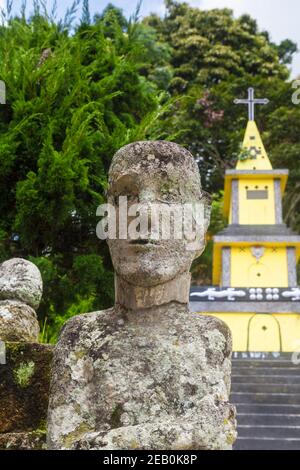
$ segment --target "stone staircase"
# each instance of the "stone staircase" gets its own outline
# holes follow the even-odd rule
[[[243,357],[242,353],[235,353],[232,362],[232,385],[231,402],[235,404],[237,409],[238,433],[238,438],[234,446],[234,450],[300,450],[300,365],[293,364],[291,360],[291,353],[278,356],[264,352],[260,358]]]

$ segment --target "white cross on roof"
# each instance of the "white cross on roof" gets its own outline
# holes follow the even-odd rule
[[[265,105],[269,103],[269,99],[255,99],[254,96],[254,89],[249,87],[248,92],[248,99],[235,99],[234,102],[236,104],[243,104],[248,105],[249,122],[250,121],[254,121],[255,119],[255,105],[256,105],[260,104]]]

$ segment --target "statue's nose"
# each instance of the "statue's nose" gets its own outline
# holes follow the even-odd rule
[[[155,202],[156,198],[156,195],[154,191],[147,189],[142,189],[139,194],[139,202],[142,203],[151,203]]]

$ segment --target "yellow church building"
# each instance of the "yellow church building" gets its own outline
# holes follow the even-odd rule
[[[300,254],[300,236],[296,235],[283,223],[282,212],[282,200],[288,177],[288,169],[273,170],[254,119],[254,108],[256,104],[266,104],[269,100],[258,100],[254,98],[254,90],[250,87],[248,100],[236,100],[235,104],[247,104],[249,109],[249,119],[245,134],[242,151],[234,170],[227,170],[225,176],[224,214],[228,220],[228,226],[220,233],[214,237],[213,266],[213,287],[192,287],[190,295],[190,303],[192,311],[215,316],[223,320],[230,327],[233,337],[233,351],[242,352],[290,352],[300,350],[300,289],[297,285],[297,264]]]

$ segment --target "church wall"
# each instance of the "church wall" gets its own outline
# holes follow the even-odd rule
[[[229,327],[232,333],[233,343],[233,351],[246,352],[246,351],[261,352],[274,352],[278,351],[285,352],[289,352],[300,351],[300,340],[299,336],[300,326],[300,314],[281,314],[277,313],[271,314],[259,314],[254,312],[248,313],[204,313],[210,316],[214,316],[224,321]]]
[[[275,206],[275,200],[274,181],[269,179],[261,179],[257,180],[249,179],[239,180],[239,223],[249,225],[270,225],[276,223]]]
[[[288,287],[289,281],[287,251],[286,247],[264,247],[264,251],[262,257],[257,260],[252,253],[252,247],[231,247],[231,286],[238,287]]]

